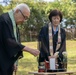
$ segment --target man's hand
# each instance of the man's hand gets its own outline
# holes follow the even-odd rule
[[[35,56],[38,56],[40,52],[41,51],[37,50],[34,49],[29,52]]]
[[[33,49],[28,47],[24,47],[23,51],[29,52],[30,53],[35,56],[39,55],[40,51],[36,49]]]

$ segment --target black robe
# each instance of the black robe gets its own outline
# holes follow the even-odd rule
[[[39,46],[40,53],[38,62],[40,66],[40,62],[44,62],[45,60],[49,61],[48,58],[49,55],[50,57],[49,46],[49,40],[48,29],[48,25],[44,25],[46,26],[42,27],[38,37],[39,44],[38,48]],[[66,34],[64,29],[60,28],[61,30],[61,43],[60,47],[57,51],[59,51],[59,56],[61,59],[60,61],[58,58],[59,68],[62,68],[63,64],[62,66],[61,63],[63,59],[63,57],[62,52],[65,51],[66,51]],[[58,30],[55,35],[53,30],[52,28],[53,41],[53,49],[55,54],[56,50],[57,40],[58,38]],[[67,66],[66,67],[67,69]]]
[[[19,58],[22,53],[22,51],[21,50],[25,47],[22,45],[18,42],[17,43],[14,35],[12,22],[8,14],[9,13],[4,13],[6,14],[2,14],[0,17],[0,75],[11,75],[13,74],[9,74],[9,72],[13,65],[15,61]]]

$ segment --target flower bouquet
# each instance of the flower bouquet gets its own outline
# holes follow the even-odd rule
[[[63,59],[63,68],[66,69],[67,67],[67,52],[65,50],[63,53],[62,51]]]

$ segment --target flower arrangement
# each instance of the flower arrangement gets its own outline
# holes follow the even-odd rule
[[[67,52],[65,51],[64,51],[61,53],[65,56],[67,56]]]
[[[67,64],[67,52],[65,50],[63,53],[62,51],[63,59],[63,65],[66,70]]]
[[[67,62],[67,52],[65,50],[63,53],[62,51],[63,58],[63,62]]]

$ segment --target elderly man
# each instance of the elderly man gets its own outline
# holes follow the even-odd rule
[[[20,56],[21,56],[23,51],[29,52],[30,53],[34,55],[35,56],[37,56],[39,54],[39,50],[32,49],[23,45],[19,42],[19,33],[17,25],[19,25],[23,23],[24,21],[28,19],[30,15],[30,11],[29,7],[25,4],[20,4],[17,6],[12,10],[7,13],[2,14],[0,17],[0,75],[13,75],[13,65],[18,58],[20,58]]]

